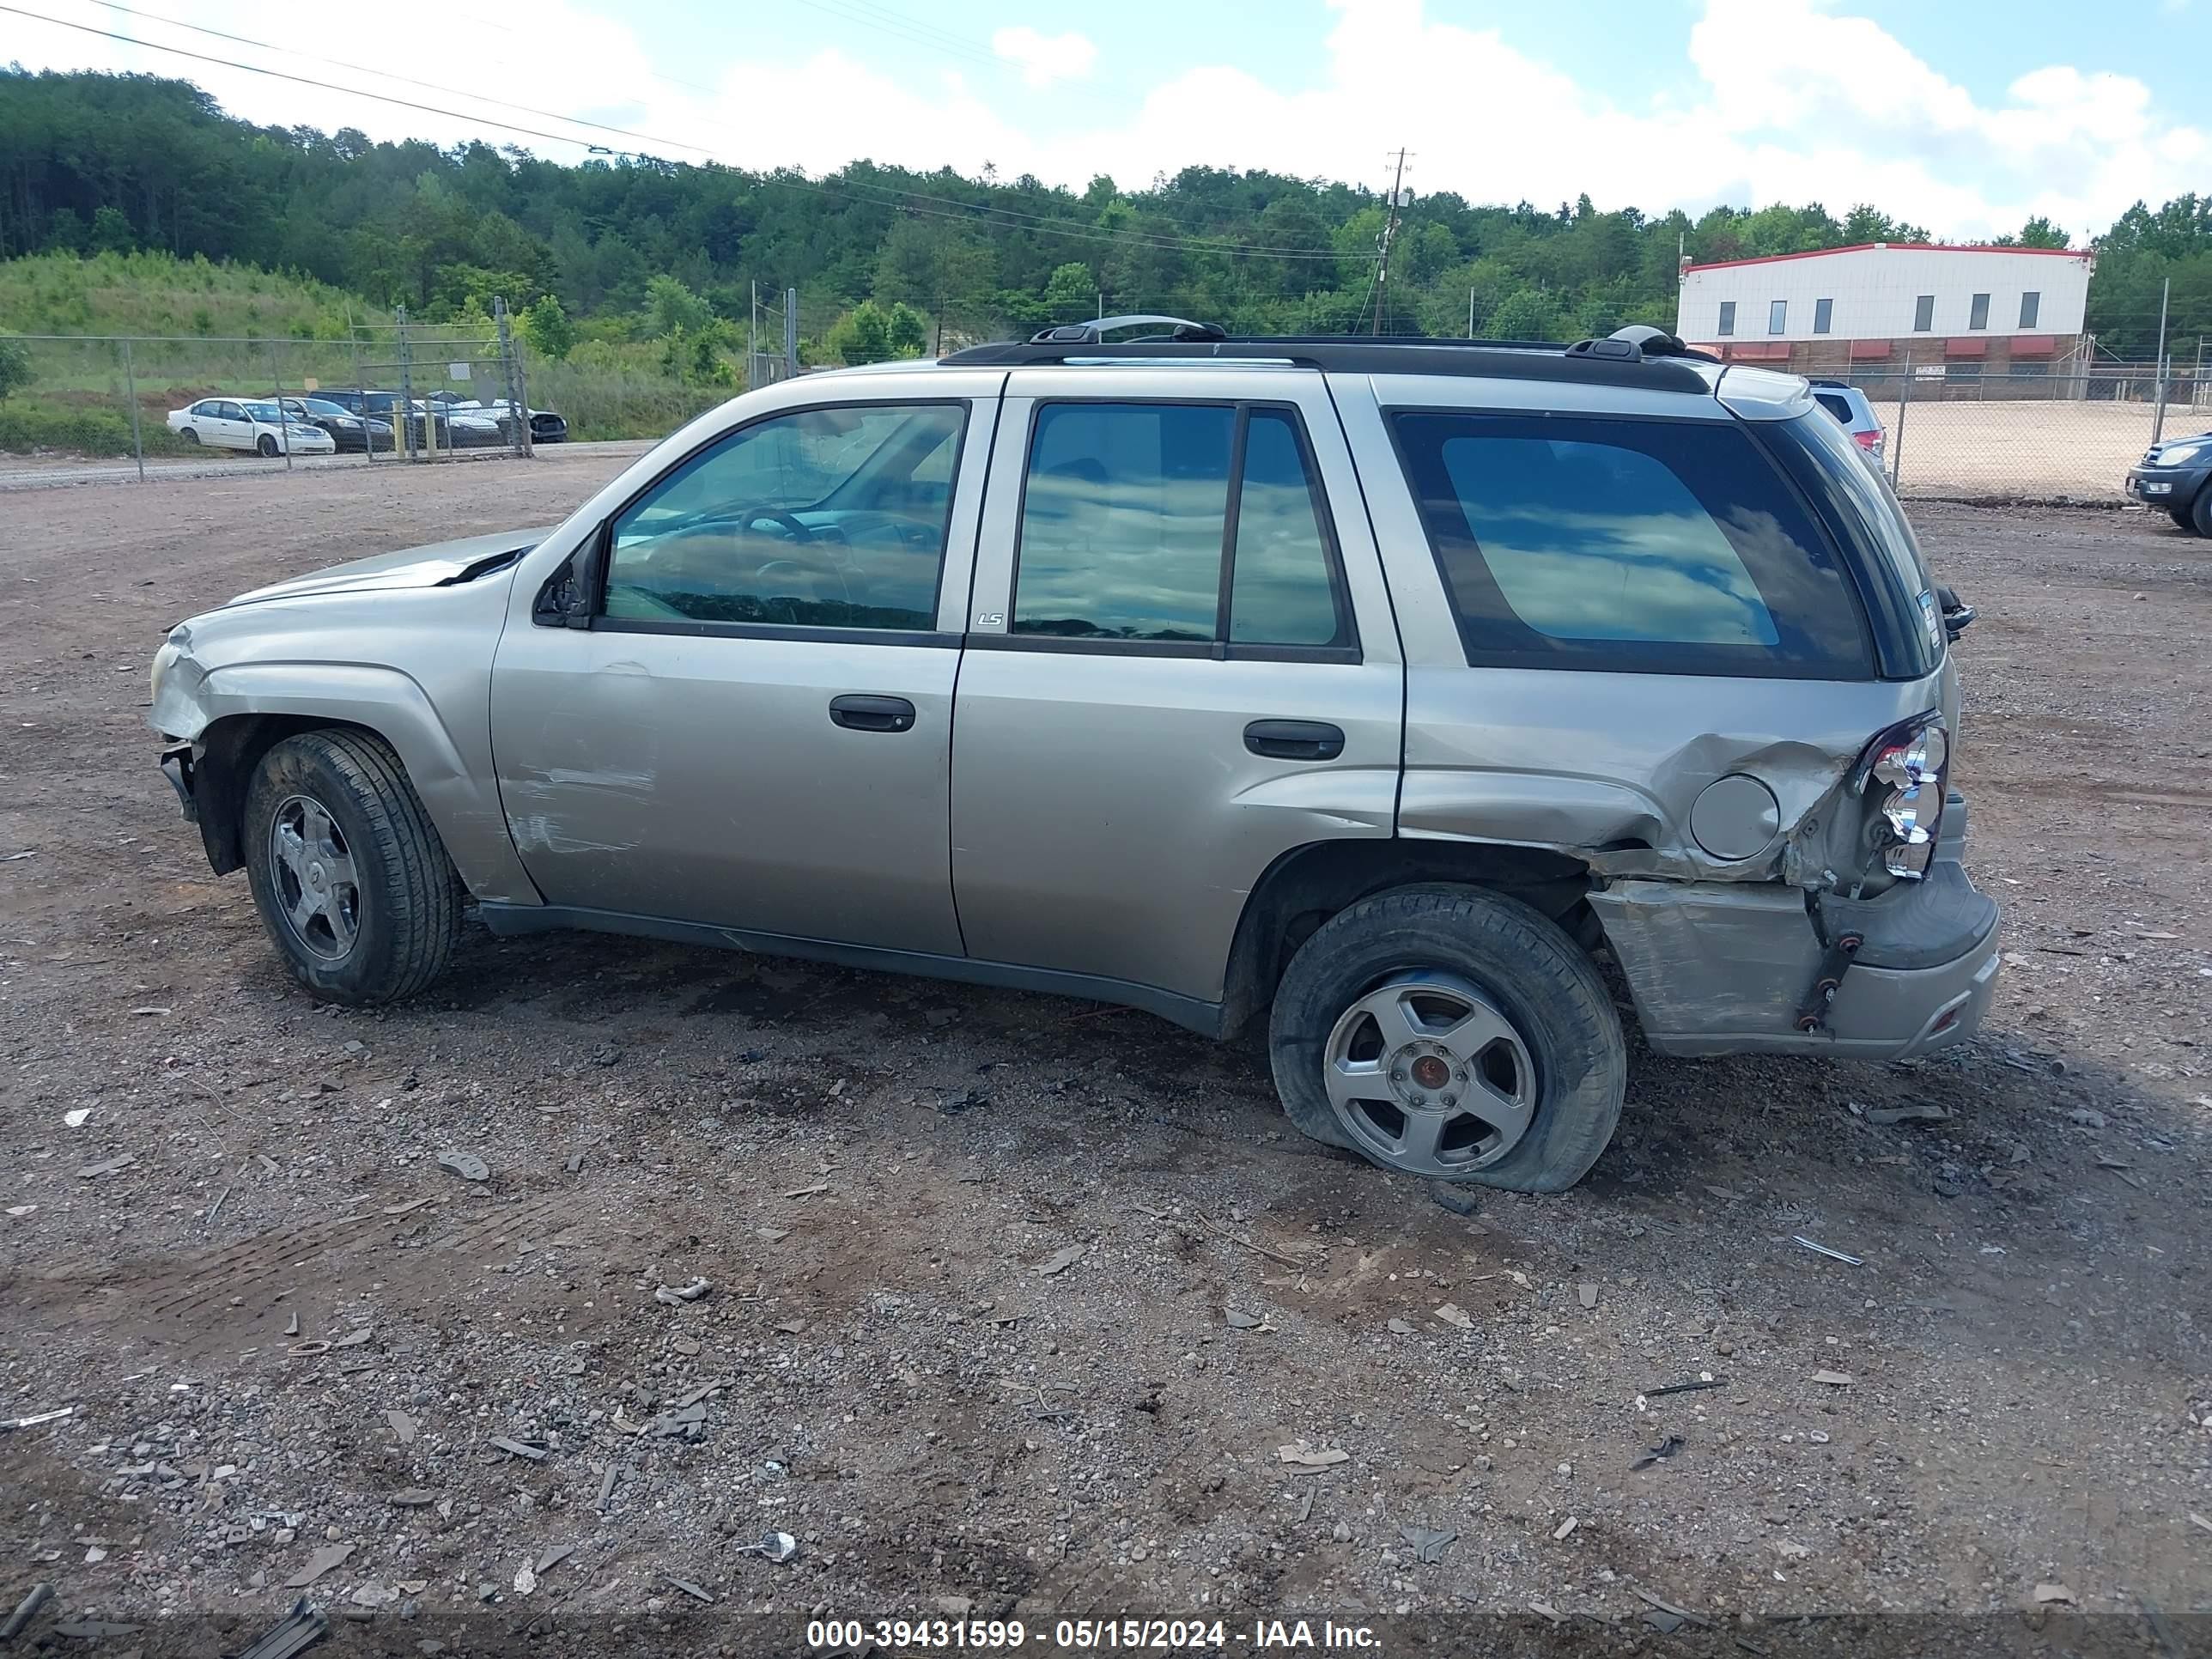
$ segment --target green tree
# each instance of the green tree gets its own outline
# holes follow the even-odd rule
[[[890,355],[900,358],[917,357],[921,355],[928,341],[928,322],[921,313],[902,301],[890,307],[887,318],[886,343]]]
[[[128,252],[136,246],[136,239],[128,218],[118,208],[103,204],[94,210],[87,246],[93,252]]]
[[[714,321],[712,311],[706,301],[675,278],[663,274],[652,276],[647,284],[647,313],[649,333],[655,337],[666,337],[678,333],[696,334]]]
[[[893,356],[890,337],[890,313],[872,301],[865,301],[842,316],[829,331],[824,343],[839,362],[851,366],[884,361]]]
[[[1044,284],[1042,296],[1045,313],[1056,322],[1081,321],[1096,315],[1099,292],[1090,267],[1073,261],[1055,267]]]
[[[1523,287],[1506,295],[1493,310],[1484,331],[1486,338],[1546,341],[1555,338],[1560,331],[1559,314],[1552,300],[1540,290]]]
[[[547,360],[558,362],[566,359],[576,343],[576,330],[556,297],[549,294],[539,298],[520,313],[517,320],[525,339],[533,351]]]
[[[6,336],[0,336],[0,399],[30,383],[33,371],[27,347],[20,341]]]

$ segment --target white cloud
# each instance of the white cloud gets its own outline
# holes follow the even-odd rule
[[[1026,25],[999,28],[991,38],[994,52],[1021,68],[1024,82],[1034,88],[1043,88],[1062,79],[1079,80],[1088,78],[1097,57],[1097,46],[1081,33],[1071,31],[1048,37]]]
[[[1038,177],[1078,186],[1101,171],[1135,185],[1194,162],[1377,183],[1385,150],[1403,143],[1416,153],[1407,179],[1419,191],[1455,191],[1472,200],[1558,203],[1587,191],[1601,207],[1668,208],[1819,200],[1837,214],[1864,200],[1954,239],[2008,232],[2039,212],[2081,235],[2100,229],[2138,197],[2158,202],[2193,187],[2212,155],[2212,135],[2160,110],[2141,81],[2089,67],[2055,64],[2021,76],[1997,99],[1980,100],[1875,23],[1810,0],[1706,0],[1688,45],[1695,88],[1625,103],[1507,44],[1499,32],[1437,20],[1419,0],[1329,0],[1336,16],[1310,85],[1279,90],[1228,61],[1168,72],[1128,116],[1092,125],[1010,119],[992,88],[910,65],[870,66],[835,48],[795,61],[744,60],[714,71],[657,70],[627,23],[571,0],[548,0],[515,26],[457,11],[435,54],[387,31],[351,31],[324,46],[280,0],[240,0],[214,21],[225,29],[414,77],[640,130],[653,141],[601,134],[387,81],[374,83],[393,95],[461,112],[450,118],[302,88],[15,19],[9,52],[28,65],[121,67],[187,76],[249,118],[449,141],[472,131],[572,160],[586,143],[746,166],[831,169],[855,159]],[[47,0],[58,15],[323,79],[366,82],[362,75],[183,33],[81,0]],[[1018,27],[999,31],[993,49],[1035,87],[1088,76],[1097,56],[1088,39]],[[568,147],[488,130],[486,118],[576,135]]]

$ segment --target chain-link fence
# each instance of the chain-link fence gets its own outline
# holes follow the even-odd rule
[[[124,476],[231,466],[290,467],[347,459],[370,464],[442,462],[482,455],[530,455],[533,443],[567,436],[561,416],[531,409],[523,355],[502,307],[487,323],[421,325],[399,313],[391,324],[356,325],[338,339],[184,336],[9,336],[28,364],[28,377],[0,402],[0,477],[122,471]]]
[[[2212,375],[2160,374],[2153,365],[2089,363],[2073,359],[1986,368],[1978,362],[1942,360],[1919,362],[1904,355],[1894,360],[1810,369],[1816,387],[1850,385],[1863,392],[1884,432],[1883,459],[1900,494],[1908,497],[1998,501],[2122,501],[2124,477],[2154,440],[2212,428]]]

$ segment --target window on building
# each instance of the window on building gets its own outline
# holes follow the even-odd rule
[[[1914,331],[1929,331],[1932,328],[1934,304],[1934,295],[1918,295],[1916,301]]]
[[[1780,300],[1771,301],[1768,331],[1771,335],[1780,335],[1785,331],[1786,323],[1786,301]]]
[[[1832,331],[1833,300],[1824,298],[1816,301],[1814,321],[1814,332],[1817,335],[1826,335]]]
[[[1723,337],[1731,336],[1735,333],[1736,306],[1735,301],[1726,301],[1720,304],[1717,329],[1717,333]]]
[[[1987,329],[1990,296],[1985,293],[1973,295],[1971,298],[1969,327],[1972,330]]]
[[[2039,313],[2039,291],[2028,291],[2022,294],[2020,310],[2019,327],[2024,330],[2036,327]]]

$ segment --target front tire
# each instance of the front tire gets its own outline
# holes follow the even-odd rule
[[[1268,1033],[1274,1078],[1288,1115],[1305,1134],[1411,1176],[1536,1193],[1560,1192],[1576,1184],[1601,1156],[1616,1127],[1626,1083],[1626,1048],[1609,991],[1589,957],[1553,923],[1519,902],[1468,886],[1398,889],[1354,904],[1317,929],[1294,957],[1276,994]]]
[[[2212,479],[2209,479],[2198,489],[2190,513],[2190,527],[2200,537],[2212,538]]]
[[[276,458],[279,453],[279,447],[275,438],[264,433],[258,440],[257,447],[259,453],[265,458]]]
[[[395,753],[380,737],[354,729],[331,729],[296,735],[275,745],[261,761],[248,791],[242,830],[250,884],[265,927],[295,979],[310,990],[339,1002],[366,1006],[409,997],[421,992],[443,972],[459,937],[459,905],[454,874],[441,840]]]

